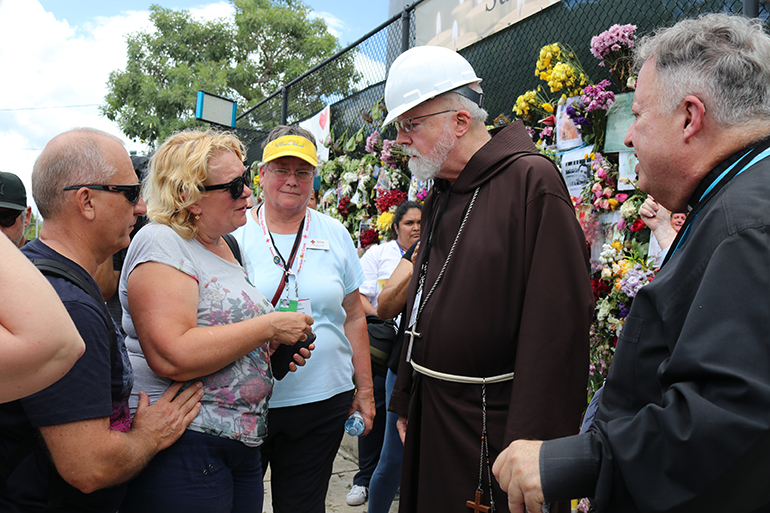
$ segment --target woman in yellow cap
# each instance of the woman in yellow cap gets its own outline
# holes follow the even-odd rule
[[[313,357],[305,367],[275,383],[268,417],[268,435],[262,447],[263,472],[270,464],[273,508],[276,513],[325,512],[325,499],[334,459],[342,438],[345,419],[356,410],[365,418],[366,432],[370,431],[375,410],[366,321],[358,289],[365,279],[350,235],[340,222],[307,207],[313,188],[313,180],[317,173],[317,154],[312,133],[295,126],[278,126],[267,137],[259,172],[264,198],[263,204],[250,211],[246,225],[233,232],[247,256],[247,269],[255,284],[278,309],[303,312],[314,317],[313,330],[317,336]],[[280,375],[277,358],[273,358],[273,370],[276,377]]]

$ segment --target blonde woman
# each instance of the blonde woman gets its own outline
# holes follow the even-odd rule
[[[144,191],[150,223],[137,233],[129,249],[120,280],[120,299],[124,310],[123,323],[138,389],[146,390],[152,401],[174,381],[201,380],[204,388],[201,411],[178,442],[158,455],[132,484],[121,511],[261,512],[263,493],[259,446],[266,434],[267,402],[271,394],[273,378],[269,362],[268,343],[294,344],[311,333],[312,317],[299,313],[277,313],[238,263],[240,249],[229,246],[224,236],[246,222],[249,176],[243,165],[244,148],[235,136],[216,132],[186,131],[169,137],[152,157]],[[302,356],[309,357],[309,351],[303,348]],[[298,364],[304,364],[303,357],[296,358]]]

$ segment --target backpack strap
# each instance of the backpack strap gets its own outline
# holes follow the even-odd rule
[[[100,305],[107,320],[108,334],[110,346],[110,368],[113,368],[117,355],[117,337],[112,319],[102,295],[100,291],[96,290],[90,282],[83,278],[81,274],[69,265],[62,262],[50,259],[31,259],[31,261],[43,275],[53,276],[65,279],[73,283],[89,295]]]
[[[243,266],[242,258],[239,246],[236,239],[232,234],[228,233],[228,234],[223,235],[223,238],[231,250],[233,255],[241,266]]]

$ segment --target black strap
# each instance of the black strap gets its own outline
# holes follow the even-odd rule
[[[240,250],[239,246],[236,239],[233,235],[228,233],[228,234],[223,235],[223,238],[229,247],[233,255],[240,265],[243,266],[242,256]]]
[[[110,348],[110,370],[113,367],[117,356],[117,337],[114,325],[110,314],[107,308],[101,292],[97,290],[86,280],[82,276],[79,272],[69,265],[55,260],[47,259],[30,259],[42,274],[66,279],[80,288],[94,299],[101,307],[107,321],[108,333]]]

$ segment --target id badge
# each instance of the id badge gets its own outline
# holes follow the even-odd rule
[[[277,307],[277,312],[298,312],[298,305],[299,301],[295,299],[283,298],[279,300]]]

